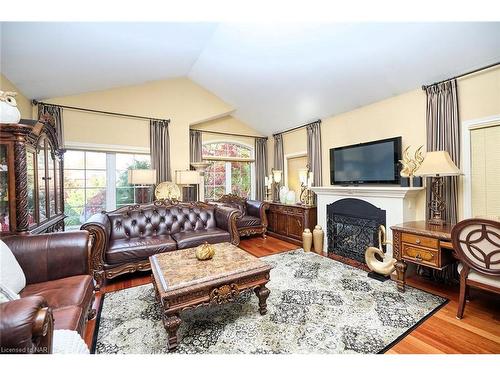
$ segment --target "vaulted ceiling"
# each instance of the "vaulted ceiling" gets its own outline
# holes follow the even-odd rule
[[[447,78],[500,60],[500,23],[361,23],[297,24],[187,23],[16,23],[1,24],[1,70],[27,97],[40,99],[80,93],[168,78],[187,76],[237,109],[234,115],[265,134],[343,112]]]

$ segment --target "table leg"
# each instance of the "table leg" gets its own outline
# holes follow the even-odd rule
[[[403,292],[405,291],[405,276],[407,268],[407,264],[402,260],[398,260],[395,264],[396,271],[397,275],[397,285],[398,291]]]
[[[169,351],[173,350],[177,347],[178,343],[178,338],[177,331],[182,321],[181,320],[178,314],[167,316],[166,314],[163,319],[164,326],[167,332],[168,337],[167,342],[167,347]]]
[[[259,286],[254,289],[255,293],[259,299],[259,311],[261,315],[265,315],[267,312],[267,299],[270,293],[270,290],[264,285],[260,286]]]

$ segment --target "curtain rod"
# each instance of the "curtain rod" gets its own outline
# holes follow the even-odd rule
[[[214,131],[205,130],[197,129],[190,129],[190,131],[198,131],[204,133],[216,134],[221,135],[225,135],[234,136],[251,138],[260,139],[268,139],[268,137],[264,136],[257,136],[242,134],[231,133]]]
[[[32,102],[33,105],[43,104],[41,105],[56,106],[62,108],[73,110],[95,113],[124,117],[144,120],[148,120],[165,121],[170,122],[170,119],[160,119],[152,118],[141,116],[114,112],[104,111],[92,109],[77,107],[62,105],[54,104],[50,103],[40,102],[34,99]]]
[[[436,82],[432,84],[428,85],[422,85],[422,90],[424,90],[425,91],[428,87],[442,83],[452,80],[461,78],[462,77],[476,73],[480,71],[486,70],[496,66],[500,65],[500,61],[499,61],[483,67],[464,73],[451,78]]]
[[[280,134],[283,134],[294,131],[312,124],[317,123],[321,123],[321,119],[318,119],[318,120],[305,124],[291,128],[285,130],[280,132],[274,133],[273,136]]]

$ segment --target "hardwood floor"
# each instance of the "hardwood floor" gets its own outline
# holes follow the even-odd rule
[[[453,353],[500,353],[500,298],[492,294],[471,289],[471,301],[467,303],[463,320],[456,319],[456,315],[458,300],[458,287],[447,286],[420,278],[412,277],[407,280],[408,285],[448,298],[451,301],[439,310],[388,351],[386,353],[393,354],[430,353],[434,354]],[[240,244],[241,248],[256,256],[261,257],[298,248],[296,245],[268,236],[267,239],[256,237],[242,240]],[[99,307],[103,293],[115,291],[149,283],[151,274],[145,273],[137,273],[132,275],[126,275],[109,282],[96,295],[95,308]],[[85,341],[91,347],[95,326],[95,319],[89,322],[85,334]]]

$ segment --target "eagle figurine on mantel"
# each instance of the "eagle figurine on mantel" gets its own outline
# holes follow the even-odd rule
[[[9,91],[5,92],[0,90],[0,123],[12,123],[16,124],[20,122],[21,116],[19,109],[17,107],[17,103],[15,99],[16,94],[18,93]]]

